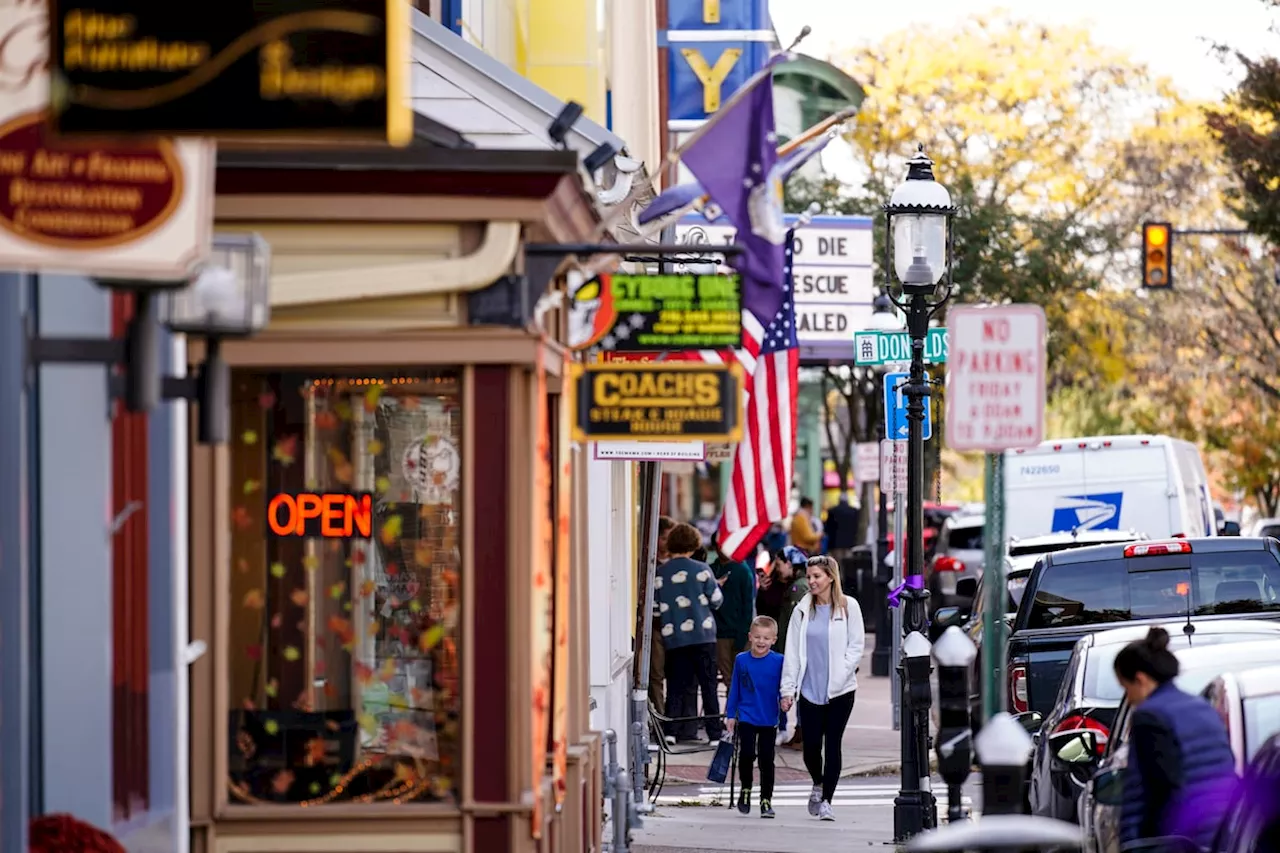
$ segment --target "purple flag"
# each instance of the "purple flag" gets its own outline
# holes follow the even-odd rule
[[[669,215],[691,204],[703,195],[705,191],[697,182],[679,185],[664,191],[642,210],[637,218],[639,224],[644,225]]]
[[[736,93],[723,110],[715,115],[682,155],[682,160],[738,231],[735,242],[744,248],[745,254],[730,261],[743,275],[743,306],[767,325],[778,312],[783,301],[784,249],[787,231],[783,217],[783,181],[778,169],[777,140],[774,124],[772,75],[764,72],[751,85],[750,90],[740,97]]]

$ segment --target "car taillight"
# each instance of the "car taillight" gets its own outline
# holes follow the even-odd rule
[[[965,569],[965,564],[957,558],[946,556],[940,556],[935,562],[935,570],[939,571],[958,572],[963,572]]]
[[[1029,711],[1028,698],[1027,667],[1023,665],[1014,665],[1010,671],[1009,696],[1013,712],[1020,713]]]
[[[1097,720],[1081,715],[1070,715],[1055,727],[1053,734],[1060,734],[1068,732],[1087,731],[1094,732],[1096,744],[1095,749],[1099,756],[1104,755],[1109,735],[1109,730],[1107,726]]]
[[[1192,554],[1191,542],[1181,540],[1179,541],[1133,544],[1126,547],[1123,552],[1125,558],[1174,554]]]

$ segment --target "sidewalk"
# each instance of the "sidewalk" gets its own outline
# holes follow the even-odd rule
[[[892,728],[892,700],[889,677],[871,677],[871,657],[875,644],[874,635],[868,633],[858,680],[858,690],[852,715],[843,739],[843,776],[892,775],[900,771],[900,733]],[[667,785],[704,782],[713,752],[672,756],[668,761]],[[809,779],[800,750],[779,747],[777,754],[778,782],[785,782]]]

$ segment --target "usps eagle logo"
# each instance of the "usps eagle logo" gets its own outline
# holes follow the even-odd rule
[[[775,245],[781,245],[785,242],[787,231],[783,210],[784,188],[781,164],[776,164],[770,171],[764,181],[751,189],[748,198],[748,213],[753,234]]]

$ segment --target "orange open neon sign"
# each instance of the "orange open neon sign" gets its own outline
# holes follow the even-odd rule
[[[278,537],[371,538],[373,501],[371,494],[331,493],[302,493],[298,494],[277,494],[270,500],[267,510],[267,522],[271,533]]]

